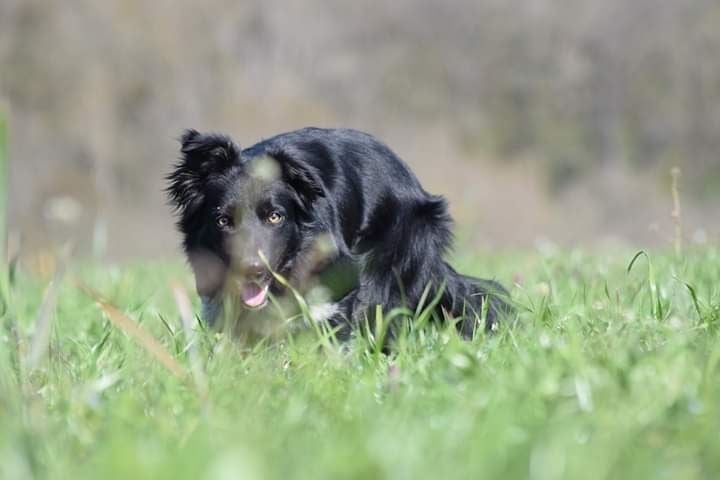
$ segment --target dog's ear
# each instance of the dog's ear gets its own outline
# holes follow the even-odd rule
[[[315,169],[303,159],[303,152],[289,147],[283,148],[270,149],[267,153],[279,162],[281,174],[284,181],[296,191],[302,204],[302,208],[309,209],[318,198],[326,196],[322,181]]]
[[[214,176],[220,175],[241,162],[240,147],[227,135],[208,133],[210,134],[201,133],[190,128],[184,132],[180,139],[181,147],[181,158],[167,178],[169,183],[166,191],[172,205],[183,213],[193,210],[203,203],[206,184]]]
[[[298,162],[285,162],[282,166],[282,171],[283,177],[292,187],[298,194],[307,207],[313,204],[317,198],[325,196],[325,192],[322,186],[322,182],[315,172],[308,166]]]

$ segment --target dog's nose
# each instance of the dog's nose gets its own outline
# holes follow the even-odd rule
[[[264,265],[258,260],[254,260],[243,264],[241,268],[241,272],[244,277],[249,280],[256,280],[260,279],[264,276],[265,270]]]

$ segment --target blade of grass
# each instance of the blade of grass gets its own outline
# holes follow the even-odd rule
[[[26,366],[28,370],[33,370],[38,366],[47,353],[50,337],[50,332],[55,313],[58,295],[58,290],[62,275],[56,274],[55,278],[51,281],[45,291],[39,310],[38,316],[35,325],[35,330],[31,341],[29,353],[26,360]]]
[[[440,286],[435,295],[431,301],[424,309],[417,318],[415,322],[415,329],[421,330],[429,321],[436,307],[439,303],[441,299],[444,292],[445,286],[444,281]],[[427,289],[430,289],[430,285],[428,285]]]
[[[377,360],[381,354],[384,346],[385,336],[387,329],[387,325],[385,325],[383,313],[382,306],[378,304],[375,309],[375,355]]]
[[[637,260],[642,256],[646,258],[648,265],[648,271],[647,278],[650,289],[651,299],[651,312],[654,318],[658,320],[661,320],[663,316],[663,307],[659,295],[654,271],[650,256],[644,251],[642,250],[637,252],[630,262],[627,268],[627,272],[630,273]]]
[[[193,321],[192,308],[187,293],[180,284],[174,283],[171,286],[175,302],[178,308],[188,345],[188,353],[190,361],[192,375],[198,390],[204,397],[207,393],[208,383],[200,357],[198,350],[198,345],[196,332],[193,328]]]
[[[700,321],[703,322],[703,316],[698,297],[695,288],[690,284],[686,282],[682,282],[688,291],[691,297],[693,304],[695,310],[698,315]]]
[[[72,245],[68,244],[62,250],[57,261],[58,266],[53,279],[49,284],[45,291],[38,313],[37,320],[35,324],[35,331],[30,344],[29,353],[26,360],[27,369],[30,371],[36,368],[48,352],[52,322],[55,316],[59,287],[64,277],[73,249]]]

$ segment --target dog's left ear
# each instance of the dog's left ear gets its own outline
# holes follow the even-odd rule
[[[282,177],[297,193],[303,205],[302,206],[307,209],[320,197],[326,196],[322,181],[315,169],[304,160],[302,152],[287,147],[285,148],[272,149],[266,153],[278,161],[280,166]]]
[[[171,203],[182,213],[194,212],[204,201],[207,185],[215,177],[221,175],[234,166],[239,165],[241,161],[240,148],[230,137],[221,134],[201,133],[190,128],[184,132],[180,139],[181,147],[181,161],[175,165],[174,170],[166,177],[169,183],[166,191]]]

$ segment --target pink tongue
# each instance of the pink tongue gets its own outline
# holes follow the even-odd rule
[[[266,298],[268,289],[267,287],[262,287],[256,283],[251,282],[243,284],[241,293],[243,302],[250,307],[257,307],[263,304]]]

